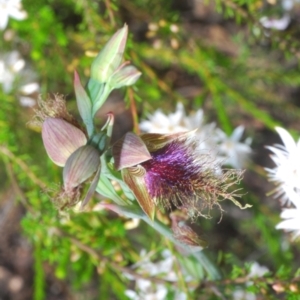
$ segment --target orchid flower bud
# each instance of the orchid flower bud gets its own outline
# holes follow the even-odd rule
[[[58,118],[54,118],[48,117],[44,122],[42,126],[42,137],[45,148],[47,153],[50,158],[56,165],[60,166],[64,166],[67,160],[73,152],[79,148],[87,143],[86,135],[79,129],[73,125],[62,119]]]
[[[127,39],[128,31],[127,25],[124,25],[124,27],[116,32],[113,36],[107,43],[92,63],[91,70],[91,77],[88,82],[87,88],[87,92],[92,103],[92,117],[93,117],[106,100],[108,96],[113,89],[120,88],[124,86],[128,86],[134,84],[140,76],[141,74],[134,66],[128,66],[129,62],[125,62],[121,65],[122,61]]]
[[[77,149],[68,159],[63,170],[63,175],[64,187],[66,191],[72,190],[77,187],[88,179],[99,169],[100,165],[100,153],[97,149],[92,146],[88,145],[84,145]]]
[[[128,26],[125,24],[123,28],[117,31],[106,44],[93,62],[91,68],[91,78],[92,78],[102,83],[107,82],[110,77],[119,66],[121,63],[126,44],[128,32]]]

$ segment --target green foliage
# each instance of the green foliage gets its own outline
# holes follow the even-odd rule
[[[225,132],[230,133],[237,124],[248,122],[250,132],[255,139],[255,130],[269,130],[282,123],[298,132],[300,112],[298,100],[293,98],[300,84],[298,60],[299,41],[296,31],[276,32],[270,31],[266,33],[259,20],[270,9],[256,0],[215,1],[212,12],[237,26],[236,33],[226,37],[231,46],[229,50],[192,31],[192,25],[183,19],[180,9],[175,10],[173,1],[146,1],[142,0],[102,1],[45,0],[41,1],[23,0],[23,5],[29,16],[25,21],[10,20],[9,27],[18,39],[0,42],[3,49],[7,51],[17,49],[27,58],[38,75],[43,99],[49,93],[65,94],[71,107],[76,102],[72,82],[74,69],[78,69],[83,87],[90,76],[90,68],[93,58],[117,29],[129,23],[129,38],[125,55],[143,75],[134,88],[118,91],[125,99],[127,107],[132,108],[134,102],[139,115],[144,116],[158,107],[164,110],[173,109],[177,102],[183,102],[191,111],[203,106],[208,120],[215,121]],[[6,95],[0,86],[1,107],[0,112],[0,176],[3,190],[12,185],[17,186],[17,205],[24,207],[26,212],[22,220],[23,234],[32,242],[34,269],[33,299],[47,299],[47,282],[51,273],[71,287],[71,293],[90,299],[127,299],[124,293],[130,284],[124,273],[140,260],[140,250],[160,251],[168,245],[163,237],[158,237],[157,232],[164,233],[164,223],[154,224],[150,220],[147,229],[141,225],[132,231],[127,230],[128,219],[106,211],[97,205],[100,199],[94,199],[88,212],[79,212],[71,209],[63,212],[58,211],[51,199],[58,192],[61,179],[61,169],[52,165],[43,149],[41,139],[34,126],[26,126],[33,115],[33,110],[19,106],[16,89]],[[185,284],[194,291],[190,299],[218,299],[214,291],[229,299],[237,288],[268,299],[274,299],[278,296],[291,300],[299,298],[299,267],[295,262],[299,256],[299,244],[290,245],[285,234],[274,229],[278,221],[278,209],[265,200],[263,192],[257,193],[253,186],[245,184],[245,202],[253,204],[250,214],[240,217],[230,223],[234,228],[222,243],[217,244],[222,235],[219,231],[223,221],[218,225],[218,217],[202,221],[210,247],[201,257],[196,255],[182,256],[175,250],[179,263],[195,280]],[[108,188],[101,201],[111,198],[122,204],[132,196],[125,185],[118,191],[113,191],[113,185],[105,178],[101,178],[98,189]],[[246,262],[258,261],[268,266],[270,271],[261,278],[247,278],[251,267]],[[191,85],[198,87],[197,92],[186,95],[180,88]],[[253,166],[252,176],[261,180],[261,166]],[[121,181],[108,167],[107,171],[117,183]],[[206,254],[217,263],[220,273],[207,258]],[[144,216],[139,210],[134,217],[144,220]],[[170,300],[175,294],[173,289],[169,294]],[[157,29],[152,31],[150,23]],[[226,206],[226,212],[232,209]],[[277,295],[277,287],[281,288]]]

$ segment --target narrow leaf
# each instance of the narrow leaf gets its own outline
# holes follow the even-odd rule
[[[101,174],[100,179],[98,182],[96,189],[97,192],[101,195],[110,199],[116,203],[117,204],[122,206],[127,204],[125,200],[120,197],[115,190],[115,188],[110,181],[105,175]]]
[[[90,99],[88,95],[82,85],[80,81],[80,78],[76,70],[74,72],[74,86],[76,97],[77,104],[80,115],[83,121],[86,126],[88,133],[89,137],[90,136],[92,135],[94,130],[92,112],[92,104]]]

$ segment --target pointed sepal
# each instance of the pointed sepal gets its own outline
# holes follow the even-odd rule
[[[195,130],[183,132],[168,134],[161,134],[155,133],[143,134],[140,136],[147,148],[150,152],[153,152],[160,149],[174,141],[180,141],[189,139],[194,137],[197,130],[196,128]]]
[[[109,83],[112,88],[117,89],[122,87],[132,85],[138,80],[142,73],[139,71],[133,66],[129,65],[130,66],[122,66],[112,75]]]
[[[42,137],[45,148],[48,155],[53,162],[59,166],[64,166],[67,160],[74,151],[80,147],[86,144],[87,140],[85,134],[79,129],[73,125],[62,119],[58,118],[52,118],[48,117],[44,122],[42,126]]]
[[[155,212],[155,204],[153,200],[150,196],[147,190],[145,180],[144,178],[146,170],[141,166],[136,166],[138,167],[133,167],[125,169],[122,169],[122,176],[124,181],[132,191],[134,194],[140,206],[148,217],[152,220],[154,220]]]
[[[95,175],[89,188],[85,197],[82,201],[80,209],[83,210],[84,208],[87,204],[93,195],[97,187],[98,182],[100,178],[101,168],[99,164],[99,167]]]
[[[90,145],[85,145],[76,150],[68,159],[63,170],[63,175],[64,187],[67,192],[77,187],[91,177],[100,167],[100,154],[97,149]]]
[[[119,170],[129,167],[135,166],[152,158],[145,144],[142,139],[132,132],[128,132],[120,139],[114,144],[112,148],[112,152],[114,159],[114,164],[116,169]]]

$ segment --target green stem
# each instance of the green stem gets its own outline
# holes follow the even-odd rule
[[[45,279],[43,266],[42,261],[41,248],[41,244],[40,240],[39,240],[35,242],[34,249],[34,272],[35,270],[34,277],[34,294],[33,299],[36,300],[41,300],[45,299]]]
[[[109,204],[104,206],[108,207],[107,208],[112,210],[127,217],[132,218],[138,218],[143,220],[157,231],[176,245],[186,250],[190,250],[190,254],[194,256],[199,263],[201,264],[208,274],[208,277],[212,280],[216,280],[221,278],[221,274],[217,267],[212,263],[203,250],[199,251],[194,251],[193,247],[189,247],[186,245],[175,239],[169,227],[160,222],[156,219],[152,221],[145,214],[140,207],[134,204],[129,206],[120,206]]]

